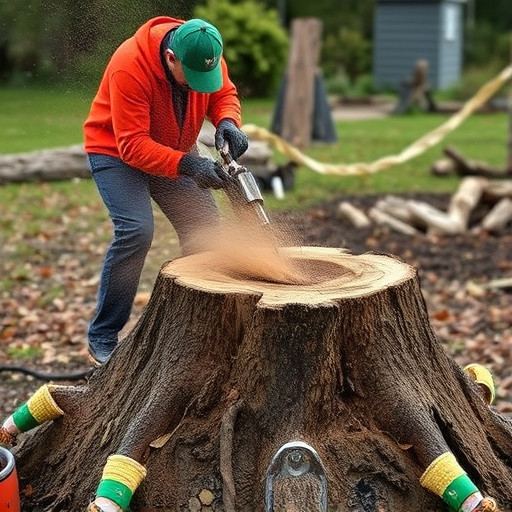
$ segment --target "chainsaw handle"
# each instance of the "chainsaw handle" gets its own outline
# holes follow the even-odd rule
[[[230,152],[229,143],[226,141],[222,147],[219,152],[221,156],[225,163],[229,166],[234,160]]]

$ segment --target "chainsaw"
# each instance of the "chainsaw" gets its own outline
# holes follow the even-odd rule
[[[231,155],[228,142],[219,151],[223,161],[222,167],[227,174],[232,178],[230,184],[226,187],[226,192],[235,212],[240,215],[254,219],[262,226],[270,226],[270,219],[263,206],[263,198],[254,175],[244,166],[239,164]]]

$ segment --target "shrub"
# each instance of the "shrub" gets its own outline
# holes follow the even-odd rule
[[[337,74],[341,71],[347,76],[353,86],[359,76],[370,71],[371,63],[371,51],[372,47],[370,41],[364,38],[360,31],[356,29],[346,27],[342,27],[337,32],[327,35],[323,49],[322,60],[326,75],[331,76]]]
[[[490,80],[494,78],[501,70],[500,64],[496,60],[492,60],[485,66],[472,66],[465,69],[460,81],[449,91],[446,90],[445,97],[461,101],[466,101],[472,97],[478,90],[481,87]],[[496,96],[498,97],[504,93],[498,92]]]
[[[466,35],[465,49],[465,61],[469,67],[481,66],[486,67],[491,60],[497,60],[497,67],[503,67],[510,62],[510,47],[512,32],[497,32],[493,26],[488,21],[481,21]]]

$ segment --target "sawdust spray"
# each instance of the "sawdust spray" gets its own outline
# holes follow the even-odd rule
[[[210,251],[209,263],[214,268],[230,277],[245,280],[256,280],[282,284],[299,285],[316,284],[333,276],[326,274],[321,265],[317,267],[313,263],[295,259],[286,255],[282,248],[302,245],[298,233],[287,226],[274,223],[264,226],[250,219],[228,214],[222,216],[217,224],[206,229],[198,230],[190,240],[183,248],[184,252],[189,253]]]

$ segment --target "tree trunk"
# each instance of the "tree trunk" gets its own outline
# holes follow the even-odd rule
[[[23,492],[24,511],[83,511],[94,495],[108,454],[125,453],[146,465],[148,473],[132,499],[131,510],[264,511],[267,469],[278,449],[289,441],[302,441],[315,449],[326,471],[328,510],[412,512],[444,510],[443,500],[420,485],[419,478],[433,459],[450,449],[483,493],[493,496],[506,511],[512,507],[512,424],[485,404],[477,385],[447,356],[432,330],[415,269],[393,257],[375,254],[351,255],[337,249],[305,247],[280,249],[282,255],[306,278],[291,284],[272,282],[268,276],[218,263],[213,253],[203,253],[174,260],[162,267],[146,310],[128,337],[120,343],[109,362],[96,371],[85,386],[56,388],[52,395],[66,414],[26,436],[15,451]],[[312,512],[323,510],[315,498],[318,488],[292,479],[295,485],[273,485],[274,503],[286,504],[278,510]]]

